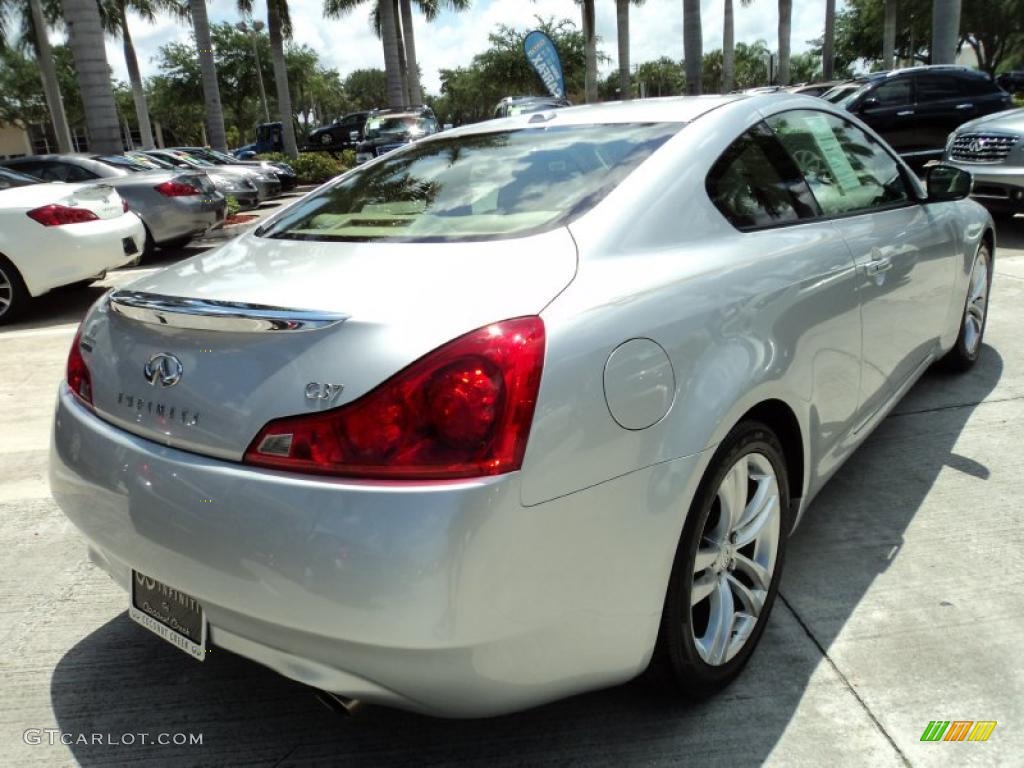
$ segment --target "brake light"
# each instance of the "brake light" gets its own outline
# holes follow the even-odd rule
[[[200,194],[200,190],[191,184],[182,181],[168,180],[156,186],[155,189],[161,194],[168,197],[173,197],[192,196]]]
[[[68,357],[66,371],[66,379],[70,389],[79,399],[92,406],[92,392],[91,375],[82,354],[82,330],[81,325],[76,333]]]
[[[128,201],[126,199],[122,198],[122,208],[124,213],[127,213],[130,209]]]
[[[361,478],[428,480],[495,475],[520,469],[532,421],[543,364],[545,337],[543,321],[535,316],[507,320],[473,331],[427,354],[362,397],[342,407],[314,414],[272,420],[260,431],[245,454],[245,463],[276,469]]]
[[[69,207],[57,204],[51,204],[28,211],[27,215],[44,226],[56,226],[93,221],[99,218],[96,214],[87,209]]]

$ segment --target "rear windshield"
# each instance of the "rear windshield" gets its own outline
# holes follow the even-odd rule
[[[543,127],[435,139],[418,143],[346,174],[326,189],[303,200],[257,232],[261,235],[286,239],[436,241],[492,239],[521,236],[554,228],[589,210],[632,171],[680,129],[681,123],[619,124]]]
[[[119,155],[108,155],[95,158],[107,165],[131,171],[143,171],[148,170],[151,168],[136,158]]]
[[[4,190],[12,188],[41,183],[41,180],[31,176],[4,168],[0,168],[0,190]]]

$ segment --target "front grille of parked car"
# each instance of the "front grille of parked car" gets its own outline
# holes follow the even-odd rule
[[[995,163],[1003,161],[1008,155],[1018,141],[1016,136],[993,134],[965,133],[957,136],[954,140],[950,155],[951,159],[979,163]]]

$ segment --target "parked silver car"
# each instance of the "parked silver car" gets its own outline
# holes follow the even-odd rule
[[[46,181],[85,182],[100,179],[114,187],[133,212],[141,218],[146,230],[145,252],[149,252],[154,247],[175,247],[221,224],[225,217],[226,201],[204,174],[186,170],[157,171],[144,168],[124,155],[48,154],[7,159],[0,164]]]
[[[972,196],[991,210],[995,215],[1008,216],[1024,212],[1024,108],[995,113],[964,124],[951,134],[946,149],[945,158],[947,162],[971,173],[974,180]]]
[[[230,175],[251,181],[257,187],[259,203],[281,195],[281,183],[275,174],[257,167],[248,167],[240,165],[215,165],[203,161],[185,152],[174,149],[144,150],[146,155],[163,160],[179,168],[186,168],[210,174]]]
[[[213,168],[202,170],[213,184],[216,189],[226,199],[232,196],[242,209],[249,209],[254,208],[260,203],[260,196],[258,188],[254,180],[243,174],[215,172]],[[170,162],[157,156],[149,155],[142,151],[132,151],[125,154],[136,161],[155,169],[171,169],[187,167],[187,164]]]
[[[639,101],[519,116],[448,131],[376,159],[334,180],[236,240],[111,293],[90,309],[72,346],[56,414],[50,473],[54,497],[88,542],[92,557],[126,589],[129,616],[198,659],[212,643],[340,696],[449,716],[493,715],[627,680],[651,666],[683,695],[706,696],[737,676],[759,640],[775,599],[789,534],[819,489],[932,363],[968,369],[981,351],[994,256],[993,221],[968,195],[970,176],[944,165],[930,171],[927,190],[885,144],[853,117],[818,98],[774,94]]]

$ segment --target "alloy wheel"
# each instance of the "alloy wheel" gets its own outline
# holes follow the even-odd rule
[[[964,314],[964,343],[967,353],[973,357],[981,342],[987,310],[989,287],[989,265],[987,252],[983,247],[976,257],[971,276],[966,310]]]
[[[0,317],[6,314],[14,299],[14,287],[8,275],[0,267]]]
[[[753,452],[740,457],[726,474],[718,490],[703,531],[695,557],[691,588],[691,628],[697,651],[705,663],[714,666],[726,664],[744,647],[761,615],[772,581],[777,559],[781,526],[780,494],[777,476],[772,463],[764,454]]]

